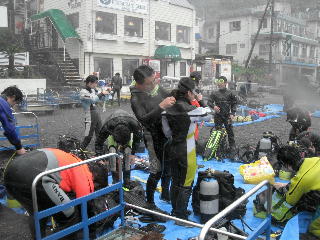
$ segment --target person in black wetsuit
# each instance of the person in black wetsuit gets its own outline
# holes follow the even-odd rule
[[[235,144],[233,128],[232,123],[232,117],[235,115],[237,103],[237,99],[234,93],[226,88],[227,82],[227,77],[221,76],[215,81],[218,86],[219,90],[214,92],[211,94],[208,102],[208,106],[212,108],[215,112],[214,120],[216,130],[220,129],[224,126],[226,129],[228,136],[229,145],[231,154],[235,154]]]
[[[168,97],[169,95],[163,88],[159,86],[155,78],[154,70],[150,66],[144,65],[140,65],[134,72],[135,85],[131,87],[131,106],[134,113],[139,122],[142,124],[147,133],[147,145],[152,145],[157,158],[150,158],[151,166],[158,166],[154,169],[151,169],[151,172],[147,181],[146,192],[147,202],[150,209],[159,210],[154,202],[154,194],[158,183],[161,177],[162,193],[161,198],[165,200],[170,200],[169,192],[170,178],[170,168],[168,158],[164,158],[164,147],[167,140],[162,130],[161,115],[162,111],[172,106],[175,102],[175,97]]]

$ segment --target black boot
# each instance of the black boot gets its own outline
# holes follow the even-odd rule
[[[131,172],[129,169],[128,171],[124,171],[123,174],[124,182],[124,186],[128,186],[130,183]]]
[[[118,182],[119,182],[119,173],[117,172],[112,171],[111,174],[112,172],[112,183],[114,184]]]
[[[154,194],[156,190],[156,188],[161,176],[161,171],[160,173],[154,174],[151,173],[148,178],[146,186],[146,194],[147,202],[151,204],[154,204]]]
[[[169,176],[165,176],[161,178],[161,182],[162,190],[160,197],[160,199],[169,203],[170,203],[170,193],[169,189],[170,183],[170,178]]]
[[[162,210],[155,205],[154,200],[154,195],[156,188],[161,176],[161,171],[160,173],[154,174],[150,174],[147,182],[146,189],[147,204],[147,208],[151,210],[165,214],[169,214],[168,213]],[[160,217],[156,217],[160,219],[158,220],[162,220],[164,219]]]
[[[184,220],[188,220],[188,211],[187,209],[189,201],[192,191],[192,187],[179,187],[179,192],[177,196],[176,211],[176,217]],[[177,225],[188,227],[192,227],[192,226],[179,222],[174,223]]]
[[[170,194],[172,209],[171,215],[174,216],[176,216],[176,206],[178,201],[177,199],[179,192],[179,187],[176,186],[172,184],[170,190]]]

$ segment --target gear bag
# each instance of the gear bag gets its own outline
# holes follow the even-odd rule
[[[226,134],[226,131],[224,130],[212,130],[209,138],[206,144],[205,149],[203,153],[203,157],[205,161],[209,160],[213,158],[217,158],[219,156],[218,152],[220,152],[221,153],[223,145],[222,142],[225,142]]]
[[[239,198],[245,193],[244,189],[240,188],[236,188],[234,185],[234,176],[227,171],[220,172],[216,170],[208,169],[205,171],[199,171],[198,176],[197,183],[193,189],[192,200],[192,204],[193,210],[195,215],[200,216],[201,212],[200,211],[200,184],[204,178],[213,178],[218,181],[219,187],[219,211],[223,210],[232,203]],[[248,201],[245,201],[240,205],[232,212],[225,217],[229,220],[241,218],[245,215],[246,211],[246,205]]]

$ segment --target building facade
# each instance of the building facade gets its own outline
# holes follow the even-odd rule
[[[161,60],[161,74],[175,77],[186,76],[189,74],[190,68],[195,55],[195,13],[194,9],[187,0],[80,0],[64,0],[60,1],[44,0],[43,5],[41,10],[45,11],[51,9],[60,9],[65,13],[81,38],[81,42],[73,41],[66,42],[66,49],[70,56],[79,62],[79,69],[80,75],[84,77],[95,72],[99,72],[100,78],[107,79],[112,77],[115,73],[119,72],[123,78],[125,84],[130,83],[134,69],[145,59],[152,58],[157,48],[163,46],[176,46],[181,51],[181,60],[177,61],[172,61],[168,59]]]
[[[293,80],[300,81],[308,78],[309,80],[316,79],[318,62],[317,57],[319,50],[319,43],[314,32],[310,32],[309,24],[305,20],[291,16],[290,4],[285,3],[278,3],[275,5],[274,28],[274,32],[272,44],[272,58],[273,68],[272,73],[274,78],[278,84],[287,83]],[[220,21],[219,54],[231,55],[238,64],[243,65],[247,60],[253,41],[258,29],[264,12],[265,6],[259,6],[258,8],[246,9],[232,13],[226,14]],[[265,59],[268,63],[270,48],[271,16],[270,11],[262,23],[262,27],[255,46],[251,59],[255,57]]]

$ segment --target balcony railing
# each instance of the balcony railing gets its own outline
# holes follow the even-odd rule
[[[305,57],[289,56],[283,56],[282,54],[278,53],[273,55],[274,61],[277,63],[293,63],[310,64],[318,64],[318,59],[316,58]]]

